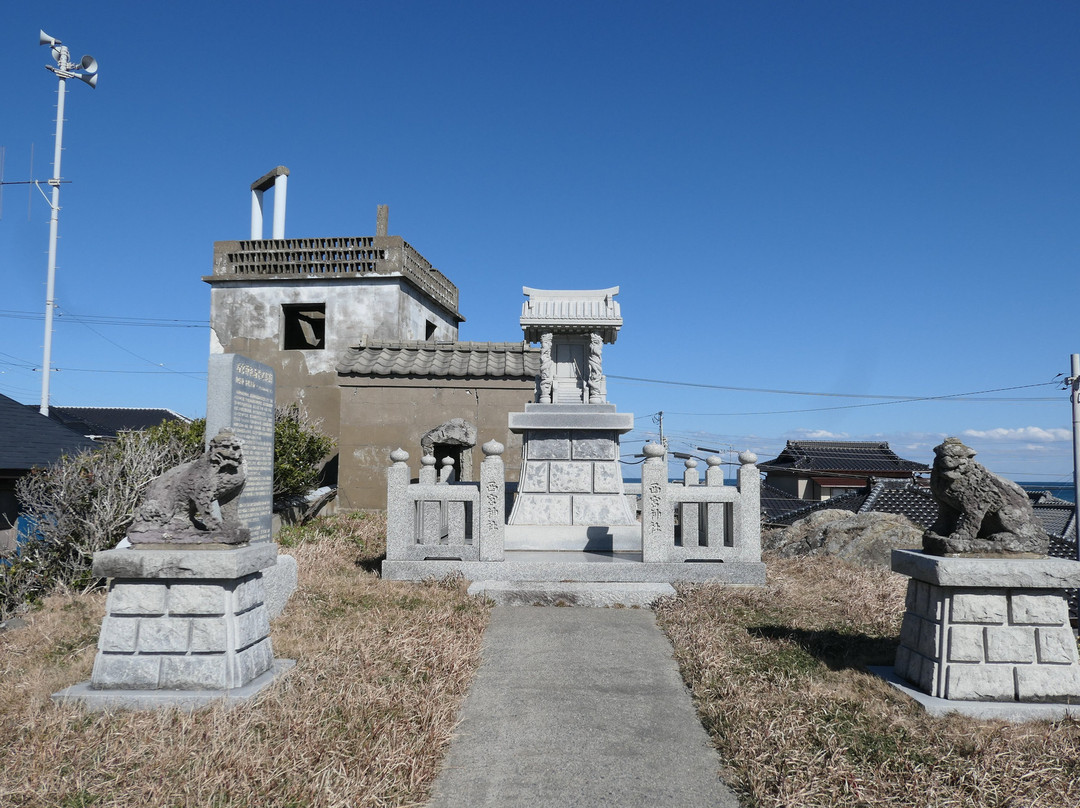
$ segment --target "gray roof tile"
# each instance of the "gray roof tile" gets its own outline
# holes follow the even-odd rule
[[[337,366],[337,373],[344,375],[368,376],[453,378],[509,378],[530,379],[539,374],[539,349],[520,342],[432,342],[410,341],[369,341],[361,345],[347,350]]]

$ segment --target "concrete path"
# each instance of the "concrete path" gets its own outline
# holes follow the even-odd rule
[[[463,708],[462,719],[434,788],[430,808],[599,807],[640,808],[708,806],[712,808],[738,808],[738,799],[718,778],[719,757],[710,745],[678,672],[670,644],[649,610],[502,606],[495,608],[485,636],[482,663]]]

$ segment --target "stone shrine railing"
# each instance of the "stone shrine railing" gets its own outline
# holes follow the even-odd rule
[[[399,449],[391,453],[393,464],[388,471],[387,528],[387,560],[421,560],[503,561],[505,525],[503,444],[491,440],[482,447],[486,459],[481,463],[479,483],[450,482],[453,461],[444,461],[443,473],[437,474],[433,455],[423,457],[418,483],[411,483],[407,452]]]
[[[760,521],[760,476],[756,465],[757,457],[748,451],[741,454],[736,487],[725,486],[720,457],[709,457],[704,486],[700,484],[696,460],[688,458],[682,483],[668,483],[665,450],[660,444],[650,443],[643,448],[646,459],[642,467],[641,508],[643,562],[705,561],[759,562],[761,554]]]
[[[642,561],[647,562],[760,562],[760,478],[753,453],[741,453],[736,487],[724,484],[720,458],[710,457],[703,486],[699,478],[696,460],[688,460],[682,483],[668,483],[664,447],[651,442],[643,448],[647,459],[642,467],[641,508]],[[424,456],[418,482],[411,483],[407,452],[399,449],[391,453],[393,464],[388,470],[388,495],[387,560],[395,561],[453,560],[468,561],[503,561],[505,557],[505,474],[502,444],[492,440],[481,447],[485,455],[478,483],[451,482],[452,465],[445,461],[441,475],[436,470],[434,456]]]

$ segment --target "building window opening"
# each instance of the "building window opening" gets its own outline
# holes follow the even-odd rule
[[[426,322],[425,333],[425,341],[430,341],[434,340],[436,332],[437,327],[434,321],[429,320]]]
[[[325,303],[319,304],[286,304],[282,306],[283,322],[283,350],[320,350],[325,348],[325,326],[326,322]]]

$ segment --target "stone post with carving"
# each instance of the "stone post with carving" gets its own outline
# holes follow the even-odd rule
[[[606,398],[605,381],[602,371],[602,357],[603,337],[598,333],[594,332],[590,334],[588,365],[588,377],[587,382],[589,394],[588,403],[595,404],[604,403]]]
[[[505,447],[497,441],[491,440],[481,446],[485,457],[480,469],[480,522],[479,555],[480,561],[504,561],[505,527],[505,475],[504,464],[501,456]]]
[[[737,474],[739,497],[739,505],[735,517],[735,533],[740,560],[751,561],[761,561],[761,514],[760,497],[761,481],[759,469],[756,465],[758,458],[753,452],[745,451],[739,454],[740,467]]]
[[[540,359],[541,365],[539,383],[539,403],[548,404],[552,403],[552,394],[554,370],[554,365],[551,354],[553,337],[551,333],[545,333],[541,335],[541,350]]]
[[[407,492],[411,479],[410,470],[408,464],[409,454],[400,448],[389,453],[392,464],[387,473],[387,559],[406,558],[406,548],[413,542],[413,508],[407,497]]]
[[[642,501],[641,505],[642,555],[644,562],[658,562],[667,560],[667,547],[673,542],[673,515],[666,507],[667,466],[664,447],[657,443],[647,443],[643,449],[646,459],[642,466]]]

